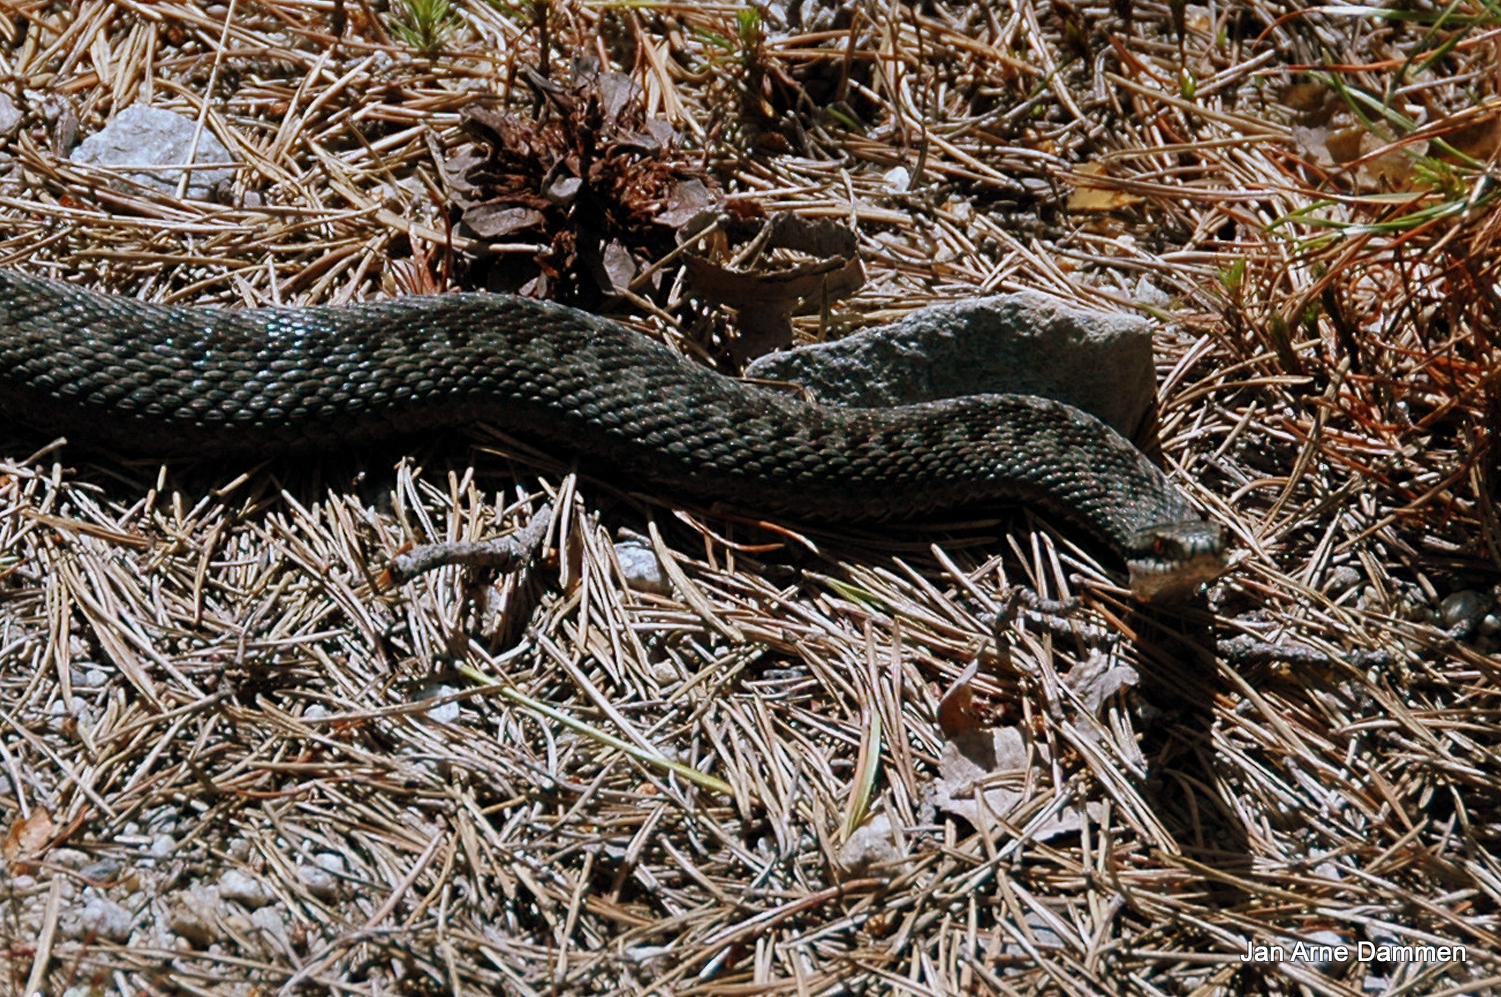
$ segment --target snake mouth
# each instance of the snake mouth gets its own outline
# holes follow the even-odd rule
[[[1194,595],[1201,586],[1217,577],[1226,570],[1224,533],[1220,525],[1198,520],[1188,520],[1154,525],[1134,535],[1127,561],[1133,595],[1141,602],[1165,603],[1182,601]]]

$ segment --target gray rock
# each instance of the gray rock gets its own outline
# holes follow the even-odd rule
[[[85,880],[100,882],[112,880],[120,871],[122,867],[121,861],[112,857],[106,857],[85,866],[79,870],[80,877]]]
[[[1332,596],[1337,596],[1351,589],[1361,582],[1362,576],[1359,570],[1350,565],[1342,565],[1334,568],[1329,574],[1326,584],[1326,592]]]
[[[311,895],[326,901],[332,901],[338,898],[339,881],[332,873],[316,865],[298,865],[297,870],[298,878]]]
[[[431,700],[438,700],[460,691],[457,687],[440,682],[429,682],[420,687],[413,698],[419,702]],[[442,723],[455,723],[461,714],[461,704],[456,700],[448,700],[432,707],[428,711],[428,717]]]
[[[1490,609],[1490,601],[1480,592],[1467,589],[1454,592],[1442,600],[1439,607],[1439,617],[1444,626],[1451,627],[1480,618]]]
[[[313,862],[320,868],[336,876],[343,876],[348,874],[348,864],[343,855],[335,852],[321,852],[314,855]]]
[[[1141,426],[1156,394],[1150,323],[1133,315],[1080,309],[1037,292],[1023,292],[926,308],[894,324],[858,333],[836,342],[809,346],[757,359],[747,371],[747,376],[794,382],[807,388],[816,399],[831,404],[872,407],[897,405],[981,393],[1020,393],[1060,399],[1092,413],[1130,438]]]
[[[109,673],[104,669],[97,667],[80,668],[76,666],[72,669],[74,686],[79,688],[96,689],[104,687],[109,681]]]
[[[632,534],[622,536],[613,546],[627,586],[633,590],[662,595],[671,593],[671,586],[663,566],[649,540]]]
[[[888,814],[879,813],[857,828],[837,853],[838,862],[850,877],[864,877],[872,874],[872,869],[879,869],[878,875],[893,876],[904,870],[900,866],[910,853],[905,836],[898,832]]]
[[[112,942],[123,943],[130,937],[134,919],[131,913],[115,902],[102,898],[91,898],[86,903],[79,917],[79,935],[92,935]]]
[[[277,898],[263,880],[231,868],[221,876],[218,883],[218,893],[222,899],[236,901],[252,909],[267,905]]]
[[[124,109],[101,131],[84,139],[71,155],[72,162],[110,167],[147,166],[152,169],[134,169],[123,171],[128,180],[117,184],[120,188],[147,187],[167,193],[175,193],[197,129],[196,121],[170,111],[138,104]],[[214,185],[226,182],[234,176],[231,168],[192,170],[186,190],[187,198],[207,200]],[[233,161],[233,156],[206,127],[199,136],[192,163],[223,163]]]
[[[0,92],[0,136],[9,136],[18,132],[23,119],[21,113],[12,97],[8,93]]]
[[[61,847],[51,850],[48,857],[52,862],[64,868],[77,870],[82,867],[90,861],[90,857],[88,853],[72,848]]]
[[[261,950],[263,958],[291,951],[293,947],[288,924],[288,917],[285,911],[277,907],[265,907],[252,912],[248,919],[250,923],[259,934],[262,944],[257,947]],[[274,945],[264,944],[268,941],[274,941]]]
[[[1134,287],[1133,292],[1135,299],[1142,304],[1163,308],[1169,307],[1172,303],[1172,296],[1153,283],[1149,277],[1143,275]]]
[[[187,889],[179,891],[168,900],[166,923],[169,930],[196,948],[204,949],[218,940],[222,932],[221,925],[227,912],[216,888],[194,884]]]

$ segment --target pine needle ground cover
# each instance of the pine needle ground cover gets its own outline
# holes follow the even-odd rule
[[[126,459],[4,428],[0,470],[0,793],[5,821],[0,961],[8,994],[917,994],[1483,994],[1500,990],[1498,524],[1497,60],[1501,14],[1490,6],[941,4],[508,4],[471,0],[83,3],[0,2],[0,264],[155,301],[241,307],[349,302],[468,286],[537,294],[613,313],[720,368],[735,364],[734,322],[691,290],[689,255],[753,273],[788,269],[825,288],[858,259],[865,285],[788,317],[798,339],[832,338],[932,303],[1025,289],[1154,320],[1159,376],[1155,448],[1179,485],[1232,536],[1236,563],[1196,607],[1148,614],[1126,597],[1107,557],[1062,525],[1009,509],[967,529],[805,531],[723,515],[609,483],[487,427],[386,452],[242,463]],[[175,112],[223,145],[230,177],[191,197],[69,159],[78,142],[136,103]],[[390,559],[412,544],[489,538],[526,524],[546,502],[553,509],[538,559],[511,573],[444,567],[392,585]],[[744,234],[784,212],[847,232],[854,250],[826,271]],[[627,581],[631,548],[662,566],[656,590]],[[954,745],[980,737],[990,764],[956,769]]]

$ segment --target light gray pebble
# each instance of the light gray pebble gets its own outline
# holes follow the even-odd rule
[[[88,899],[79,915],[77,937],[92,935],[115,943],[123,943],[129,939],[134,919],[128,910],[111,900],[97,897]]]
[[[1342,565],[1334,568],[1330,571],[1326,585],[1326,591],[1331,595],[1338,595],[1350,590],[1362,580],[1362,576],[1359,570],[1350,565]]]
[[[9,94],[0,91],[0,135],[8,136],[12,135],[19,130],[23,119],[22,114],[14,101]]]
[[[662,595],[670,594],[671,587],[663,567],[654,549],[645,539],[627,535],[616,541],[613,547],[626,584],[632,590]]]
[[[174,906],[168,918],[168,928],[193,948],[205,949],[218,940],[220,932],[217,911],[201,897],[194,897],[185,893]]]
[[[1133,290],[1136,300],[1144,304],[1165,308],[1172,304],[1172,296],[1152,282],[1148,277],[1143,276],[1136,284]]]
[[[457,700],[450,700],[435,706],[428,710],[428,715],[431,719],[444,723],[452,723],[458,720],[461,712],[461,703]],[[414,698],[419,702],[440,699],[460,691],[454,686],[442,683],[430,683],[421,687]]]
[[[105,883],[111,881],[119,874],[122,864],[119,860],[111,857],[105,857],[83,867],[78,870],[80,877],[90,882]]]
[[[337,876],[347,875],[348,864],[343,855],[335,852],[320,852],[313,856],[313,862],[319,867]]]
[[[661,660],[649,663],[649,670],[653,680],[663,687],[667,687],[673,685],[681,680],[683,676],[679,674],[678,666],[672,660]]]
[[[298,865],[297,870],[298,877],[310,894],[322,900],[331,901],[337,898],[338,894],[339,880],[327,870],[314,865]]]
[[[284,953],[290,952],[292,948],[289,935],[286,912],[279,907],[265,907],[251,913],[249,920],[259,931],[276,940],[280,949]]]
[[[73,152],[71,158],[74,163],[118,168],[110,183],[120,188],[147,187],[166,193],[175,193],[184,172],[182,166],[191,152],[194,163],[229,163],[235,159],[209,128],[200,129],[196,120],[165,109],[136,103],[123,109],[100,131],[87,137]],[[215,183],[232,179],[233,167],[191,170],[186,187],[186,197],[205,200]]]
[[[55,848],[49,854],[49,859],[59,865],[69,869],[80,869],[91,860],[91,856],[80,850],[69,848]]]
[[[237,901],[252,909],[264,906],[274,901],[276,897],[263,880],[231,868],[223,874],[218,881],[219,893],[223,899]]]
[[[1313,870],[1313,874],[1319,878],[1337,882],[1344,878],[1341,868],[1334,861],[1324,861]]]
[[[1491,608],[1490,601],[1480,592],[1468,589],[1454,592],[1444,598],[1439,605],[1439,619],[1445,627],[1450,627],[1479,618]]]
[[[890,815],[880,812],[858,828],[854,832],[837,852],[838,863],[849,877],[862,877],[870,875],[872,867],[880,866],[884,875],[895,875],[896,864],[906,858],[909,850],[905,836],[895,831]]]

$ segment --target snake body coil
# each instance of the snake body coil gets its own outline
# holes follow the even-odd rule
[[[454,294],[348,306],[239,310],[156,306],[0,270],[0,411],[38,428],[71,434],[83,443],[152,454],[257,453],[361,443],[480,420],[559,444],[628,479],[647,479],[692,498],[805,520],[882,520],[1020,501],[1079,523],[1120,551],[1131,565],[1135,592],[1142,599],[1177,597],[1220,570],[1223,541],[1218,527],[1205,523],[1163,473],[1122,437],[1089,414],[1059,402],[1021,395],[981,395],[882,409],[828,407],[733,380],[689,362],[620,324],[557,305],[498,295]]]

